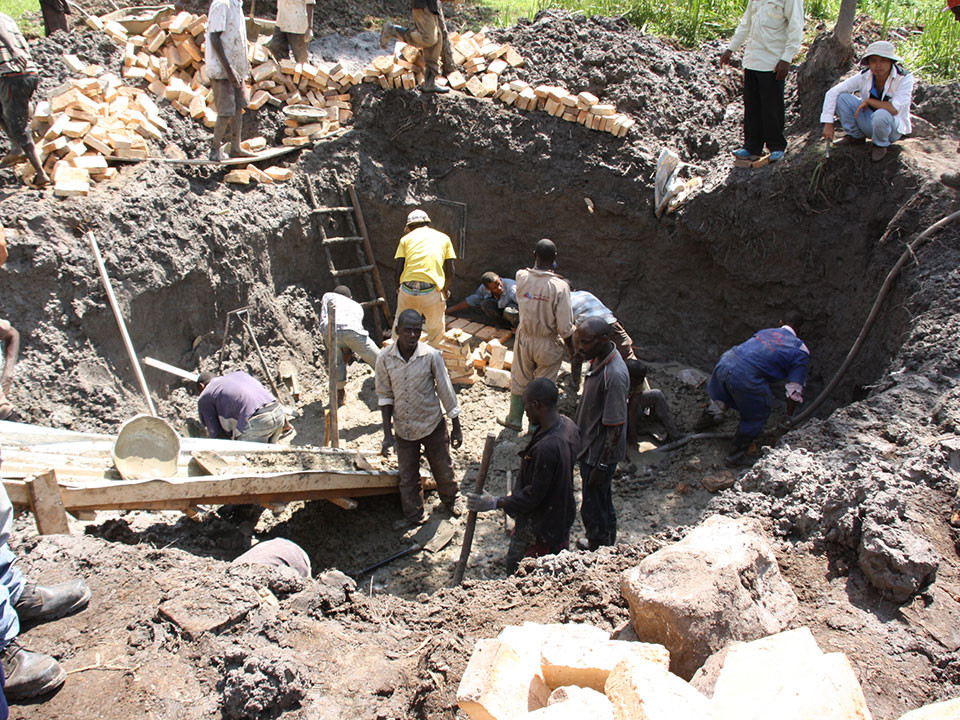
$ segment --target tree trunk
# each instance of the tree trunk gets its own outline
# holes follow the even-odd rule
[[[852,32],[856,14],[857,0],[842,0],[838,15],[838,19],[834,29],[834,34],[841,45],[850,48],[852,45]]]

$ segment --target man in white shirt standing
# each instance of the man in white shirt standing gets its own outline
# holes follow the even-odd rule
[[[242,114],[248,103],[248,95],[245,82],[250,70],[247,54],[246,22],[240,0],[212,0],[208,13],[205,53],[206,71],[211,83],[217,116],[209,159],[215,162],[222,161],[222,143],[228,124],[231,130],[230,157],[253,157],[252,153],[241,148]]]
[[[345,400],[345,385],[347,377],[347,368],[343,350],[351,351],[374,369],[380,352],[363,326],[364,311],[362,306],[352,299],[351,291],[345,286],[337,286],[333,292],[325,293],[321,298],[320,328],[326,338],[328,323],[328,306],[332,301],[335,312],[335,332],[340,353],[337,359],[337,373],[338,405],[343,405]]]
[[[312,30],[315,4],[315,0],[278,0],[276,22],[273,34],[268,46],[270,50],[278,60],[288,58],[291,52],[296,63],[306,63],[309,59],[309,44],[313,36]]]
[[[744,146],[732,153],[739,159],[759,160],[765,144],[770,151],[769,162],[777,162],[783,157],[787,144],[784,134],[785,115],[784,104],[784,84],[792,61],[801,45],[804,22],[803,0],[748,0],[748,5],[726,51],[720,57],[720,65],[729,65],[733,52],[745,45],[743,60],[744,76]]]

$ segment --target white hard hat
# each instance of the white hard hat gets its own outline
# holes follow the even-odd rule
[[[409,213],[406,224],[409,225],[420,223],[430,223],[431,221],[426,212],[420,209],[418,209]]]

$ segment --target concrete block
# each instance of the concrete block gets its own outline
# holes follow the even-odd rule
[[[610,701],[604,694],[588,688],[574,687],[562,687],[555,690],[550,696],[547,707],[539,709],[524,716],[525,720],[613,720],[613,710]]]
[[[870,720],[871,716],[858,681],[846,656],[841,653],[823,654],[808,628],[804,627],[749,642],[734,645],[728,651],[714,689],[712,706],[715,720],[766,720],[773,717],[779,720]]]
[[[626,657],[638,657],[659,666],[666,671],[669,667],[669,652],[661,645],[605,639],[601,642],[585,642],[567,637],[546,636],[541,651],[541,665],[546,683],[553,689],[565,686],[576,686],[589,688],[603,692],[608,675],[617,664]]]
[[[679,677],[665,670],[662,665],[655,664],[636,656],[629,656],[620,661],[609,674],[605,687],[605,693],[612,703],[615,720],[714,720],[708,700]]]
[[[955,720],[960,717],[960,698],[939,702],[927,705],[907,713],[900,718],[900,720]]]
[[[506,389],[510,387],[510,372],[500,369],[489,367],[485,370],[484,381],[488,386]]]
[[[530,711],[545,707],[550,693],[543,679],[539,665],[539,632],[525,632],[520,628],[507,628],[501,634],[500,638],[479,640],[476,644],[460,683],[457,694],[458,706],[473,720],[506,720],[524,716]]]

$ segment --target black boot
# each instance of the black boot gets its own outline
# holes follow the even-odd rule
[[[445,93],[449,92],[449,88],[445,86],[436,85],[437,73],[428,67],[425,74],[425,81],[421,88],[421,92],[441,93]]]
[[[50,586],[43,586],[32,583],[26,585],[15,605],[14,609],[22,623],[32,622],[37,623],[50,621],[81,610],[86,607],[91,596],[91,591],[81,579],[74,580]]]
[[[742,464],[745,461],[747,452],[754,438],[738,430],[733,439],[731,451],[725,458],[725,464],[729,466],[734,466]]]
[[[66,680],[66,672],[51,656],[27,650],[14,640],[3,649],[0,660],[5,678],[4,693],[7,699],[13,700],[30,698],[49,693],[59,688]]]

